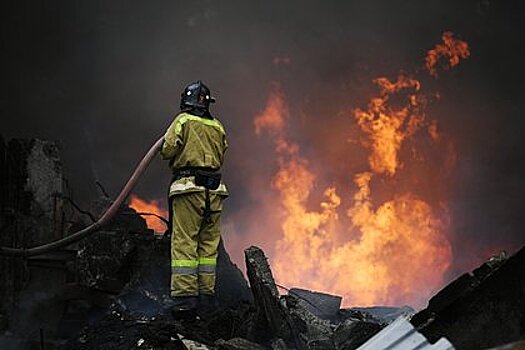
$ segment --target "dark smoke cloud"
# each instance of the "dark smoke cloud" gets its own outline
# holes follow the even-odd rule
[[[322,150],[323,139],[332,136],[316,134],[315,123],[340,123],[343,134],[345,121],[340,112],[364,105],[374,88],[370,80],[379,75],[395,76],[400,69],[410,70],[421,64],[426,50],[438,42],[442,31],[450,30],[469,42],[472,48],[472,57],[433,85],[442,95],[442,101],[431,111],[457,145],[458,155],[450,204],[453,220],[455,264],[451,275],[470,267],[474,261],[500,248],[514,249],[525,242],[523,199],[525,192],[525,144],[523,137],[524,86],[522,5],[521,1],[416,1],[217,1],[17,1],[16,8],[2,10],[1,93],[0,97],[1,131],[4,137],[36,137],[59,140],[70,185],[79,201],[88,203],[96,192],[95,181],[100,180],[111,194],[116,194],[138,160],[157,136],[162,133],[177,110],[179,94],[185,83],[202,78],[217,95],[218,102],[213,109],[229,130],[230,145],[225,174],[232,193],[225,216],[234,218],[240,208],[255,205],[259,199],[250,197],[252,172],[260,170],[261,160],[268,161],[267,177],[271,175],[272,159],[271,143],[254,138],[252,118],[263,109],[272,81],[280,81],[294,118],[292,134],[307,154],[314,155]],[[139,196],[151,198],[164,198],[170,175],[159,159],[148,172],[138,189]],[[347,169],[334,169],[334,176],[343,176]],[[336,158],[345,156],[335,153],[327,156]]]

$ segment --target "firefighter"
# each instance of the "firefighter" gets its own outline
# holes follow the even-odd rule
[[[215,102],[207,86],[200,81],[188,85],[181,94],[180,111],[166,131],[161,152],[162,158],[168,160],[173,176],[169,190],[171,233],[171,294],[174,304],[172,311],[176,316],[186,317],[195,314],[197,305],[210,304],[213,299],[215,284],[215,274],[220,236],[220,218],[224,200],[228,195],[227,189],[221,178],[219,171],[223,164],[224,154],[228,146],[224,127],[218,119],[211,115],[209,108],[210,104]]]

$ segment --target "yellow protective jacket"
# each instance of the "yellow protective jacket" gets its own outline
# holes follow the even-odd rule
[[[187,113],[180,113],[175,118],[167,130],[164,137],[164,142],[160,153],[163,159],[169,159],[172,170],[188,167],[201,167],[210,168],[218,170],[222,167],[224,159],[224,154],[228,146],[225,131],[223,126],[217,118],[212,119],[198,116]],[[177,194],[193,192],[205,191],[204,187],[195,185],[194,177],[184,177],[173,182],[170,187],[169,193],[170,197]],[[225,184],[221,181],[220,185],[217,189],[209,192],[216,194],[227,196],[228,192]]]

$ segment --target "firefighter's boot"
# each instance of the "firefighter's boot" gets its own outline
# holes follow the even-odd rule
[[[192,319],[196,318],[197,314],[196,310],[198,301],[196,296],[180,296],[176,297],[173,297],[173,304],[171,308],[171,313],[175,319]]]
[[[217,310],[218,306],[217,301],[214,295],[202,294],[198,297],[197,313],[201,318],[205,318],[210,315],[214,314]]]

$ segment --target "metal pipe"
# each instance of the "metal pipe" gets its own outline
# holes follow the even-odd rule
[[[153,145],[142,159],[115,200],[111,205],[96,222],[64,238],[39,246],[28,248],[20,248],[0,247],[0,255],[29,257],[43,254],[67,246],[84,238],[90,234],[99,230],[109,222],[115,215],[121,205],[135,186],[138,180],[155,156],[160,151],[165,137],[161,136]]]

